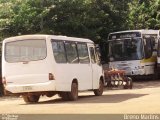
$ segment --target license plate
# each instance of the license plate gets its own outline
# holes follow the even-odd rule
[[[28,91],[34,89],[30,86],[24,86],[23,89],[23,91]]]

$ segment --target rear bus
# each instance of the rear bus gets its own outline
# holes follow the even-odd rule
[[[3,41],[2,60],[2,69],[3,83],[5,88],[5,92],[16,95],[21,95],[26,103],[38,102],[41,95],[45,95],[51,97],[57,94],[65,100],[76,100],[78,97],[78,91],[85,90],[93,90],[96,95],[102,95],[104,82],[103,75],[102,67],[99,63],[97,54],[93,42],[87,39],[67,37],[65,36],[38,35],[23,35],[25,36],[20,36],[8,38]]]

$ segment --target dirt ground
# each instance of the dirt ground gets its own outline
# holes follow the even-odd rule
[[[66,101],[60,100],[62,99],[57,96],[56,96],[49,98],[45,97],[41,97],[39,103],[33,104],[26,104],[21,97],[1,97],[0,100],[0,113],[3,114],[8,114],[6,113],[13,114],[111,114],[109,113],[116,114],[138,114],[142,113],[155,114],[160,114],[160,80],[155,80],[157,81],[138,81],[134,82],[134,86],[132,90],[129,89],[127,90],[122,89],[122,87],[111,89],[105,88],[105,90],[103,96],[94,96],[93,92],[83,92],[79,93],[79,99],[76,101]]]

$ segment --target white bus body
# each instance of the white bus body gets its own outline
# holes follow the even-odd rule
[[[127,31],[123,31],[112,33],[110,33],[108,38],[109,44],[109,68],[115,68],[125,70],[127,75],[130,76],[134,77],[141,76],[147,77],[150,76],[155,75],[156,70],[157,56],[157,46],[159,34],[159,31],[157,30],[131,30]]]
[[[103,90],[101,85],[104,84],[103,74],[102,67],[98,63],[98,57],[95,48],[94,44],[91,40],[79,38],[69,37],[64,36],[44,35],[23,35],[25,36],[20,36],[8,38],[3,41],[2,64],[2,71],[3,81],[5,88],[5,90],[14,94],[19,94],[23,96],[25,102],[38,102],[39,96],[42,95],[52,96],[57,93],[66,100],[76,100],[78,96],[78,91],[89,90],[94,90],[95,95],[101,95]]]

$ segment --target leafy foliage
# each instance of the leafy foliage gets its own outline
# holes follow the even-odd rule
[[[159,29],[160,27],[160,21],[159,23],[160,17],[159,19],[160,13],[160,0],[135,0],[129,4],[129,25],[130,29]]]
[[[90,38],[97,43],[101,41],[106,41],[107,39],[108,33],[115,31],[125,30],[132,29],[160,29],[160,0],[100,0],[0,0],[0,38],[18,35],[23,34],[33,34],[37,33],[52,34],[57,34],[70,36]]]
[[[126,25],[128,4],[129,0],[123,0],[123,2],[120,0],[69,0],[71,1],[65,0],[0,0],[0,25],[1,35],[6,37],[21,34],[32,34],[36,33],[55,34],[59,34],[71,36],[82,37],[90,38],[96,42],[98,42],[101,40],[106,40],[109,32],[126,29],[127,23]]]

